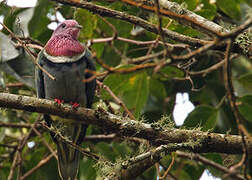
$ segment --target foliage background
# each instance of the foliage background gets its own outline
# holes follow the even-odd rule
[[[175,104],[175,99],[178,92],[189,92],[190,99],[196,107],[186,119],[182,128],[192,129],[200,126],[202,131],[208,131],[226,134],[238,134],[236,121],[231,108],[227,100],[227,92],[224,85],[223,72],[222,68],[206,73],[196,75],[190,74],[210,67],[222,60],[225,49],[219,50],[210,49],[196,57],[187,65],[188,60],[177,63],[173,63],[161,68],[158,72],[154,72],[154,67],[128,73],[113,73],[106,76],[101,79],[125,104],[127,108],[131,111],[137,120],[158,125],[174,126],[172,114]],[[3,23],[18,36],[34,45],[43,46],[51,36],[52,30],[48,29],[48,24],[59,20],[49,18],[60,12],[66,19],[74,18],[84,27],[80,34],[80,41],[85,42],[91,39],[103,38],[113,36],[113,29],[101,17],[86,10],[60,4],[47,0],[38,0],[37,5],[31,8],[19,8],[11,7],[2,2],[0,6],[0,16],[4,17]],[[1,59],[0,72],[0,79],[1,91],[17,94],[35,96],[34,77],[34,65],[31,58],[19,44],[12,41],[7,30],[3,29],[0,33],[0,55]],[[230,30],[242,24],[251,12],[251,0],[217,0],[213,2],[206,0],[176,0],[181,6]],[[251,33],[249,29],[246,34],[236,39],[236,43],[244,47],[244,52],[236,53],[232,63],[232,78],[238,105],[244,125],[250,134],[252,129],[252,72],[251,59],[245,56],[251,48]],[[164,46],[151,44],[147,45],[142,45],[116,40],[111,42],[95,43],[91,46],[92,52],[96,52],[96,56],[104,63],[112,67],[130,68],[136,65],[128,63],[134,58],[145,56],[149,52],[153,54],[163,50]],[[87,141],[82,144],[83,147],[102,156],[113,163],[120,162],[136,155],[150,150],[148,143],[140,146],[129,138],[119,137],[103,141]],[[10,173],[15,151],[20,139],[30,132],[29,128],[2,127],[0,123],[0,179],[7,179]],[[40,138],[32,131],[29,140],[35,142],[35,146],[29,149],[26,144],[22,152],[21,166],[14,173],[14,179],[23,175],[30,170],[49,154],[48,148],[44,144],[44,139],[54,150],[55,147],[47,131],[43,129],[38,129],[44,138]],[[169,173],[176,179],[199,179],[206,168],[215,176],[222,177],[224,173],[196,161],[176,157],[173,165]],[[114,26],[117,32],[116,36],[141,41],[152,41],[157,39],[158,35],[136,27],[131,23],[110,17],[105,19]],[[153,24],[158,25],[157,14],[148,12],[138,7],[128,5],[119,1],[107,1],[91,1],[93,3],[140,17]],[[96,179],[107,175],[111,169],[84,156],[80,164],[79,179]],[[0,121],[4,123],[33,124],[39,117],[39,113],[30,113],[18,110],[1,109]],[[112,96],[105,89],[98,87],[94,108],[101,106],[109,111],[113,108],[114,113],[122,116],[126,115],[123,108],[116,104]],[[209,38],[203,33],[163,16],[162,21],[162,26],[187,36],[203,39]],[[33,173],[26,179],[58,179],[57,166],[57,161],[53,158]],[[207,153],[201,155],[227,168],[241,160],[241,155],[230,155],[214,153]],[[156,168],[152,167],[136,179],[157,179]],[[87,135],[106,134],[104,131],[94,126],[89,126]],[[172,155],[168,155],[159,162],[163,169],[167,168],[171,162]],[[97,62],[97,72],[103,73],[106,69]],[[180,43],[166,37],[165,41],[171,44]],[[177,54],[185,54],[187,50],[183,49],[173,52]],[[252,175],[252,162],[250,157],[249,162],[249,174]],[[158,62],[163,58],[154,58],[149,61]],[[33,54],[37,54],[40,50],[32,48]],[[190,47],[192,51],[197,47]]]

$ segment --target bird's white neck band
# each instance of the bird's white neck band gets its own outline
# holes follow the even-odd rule
[[[80,54],[75,56],[70,57],[66,56],[54,56],[50,55],[44,50],[43,52],[46,58],[52,62],[55,63],[70,63],[77,62],[79,60],[85,55],[86,51],[87,50],[82,51],[84,52]]]

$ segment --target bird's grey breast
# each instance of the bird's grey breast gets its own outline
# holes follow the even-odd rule
[[[48,99],[54,99],[56,98],[68,103],[72,102],[76,102],[84,106],[86,105],[86,101],[85,84],[83,81],[85,77],[86,62],[84,57],[79,60],[74,62],[58,63],[54,63],[49,60],[44,56],[43,61],[43,68],[56,78],[56,80],[53,80],[45,74],[44,75],[44,82],[45,98]]]

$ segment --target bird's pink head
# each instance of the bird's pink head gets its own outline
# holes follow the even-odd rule
[[[83,52],[85,48],[81,45],[77,39],[81,28],[83,27],[79,25],[77,21],[73,20],[65,20],[64,22],[60,23],[56,29],[54,31],[50,39],[47,43],[45,47],[45,51],[49,54],[53,56],[74,56],[79,54]]]
[[[64,22],[60,23],[53,33],[52,37],[53,36],[54,36],[58,34],[62,34],[69,35],[74,39],[77,39],[81,28],[83,27],[79,25],[77,21],[73,20],[65,20]]]

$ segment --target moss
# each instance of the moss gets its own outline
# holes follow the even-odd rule
[[[252,43],[252,32],[251,32],[247,31],[249,32],[244,32],[238,36],[235,40],[235,43],[239,45],[242,49],[245,54],[249,52],[249,48],[251,47]]]
[[[152,123],[151,122],[151,127],[156,130],[162,130],[166,128],[174,128],[175,126],[175,124],[171,117],[171,114],[170,116],[164,115],[163,115],[161,119],[156,122]]]
[[[115,165],[102,158],[100,158],[98,162],[94,165],[94,169],[95,168],[97,172],[97,176],[100,177],[97,179],[104,179],[109,176],[114,176],[114,173]]]

